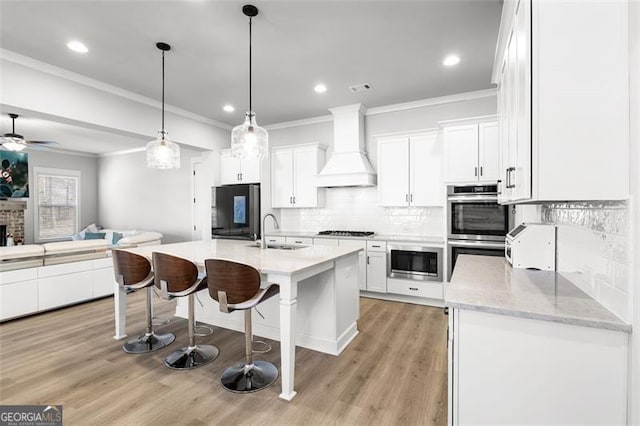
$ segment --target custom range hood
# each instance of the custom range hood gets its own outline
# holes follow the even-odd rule
[[[322,170],[316,177],[316,186],[322,187],[376,186],[376,174],[367,157],[365,149],[364,126],[364,117],[365,107],[361,104],[355,104],[330,109],[334,119],[334,151]]]

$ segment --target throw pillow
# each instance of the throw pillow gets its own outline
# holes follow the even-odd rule
[[[105,233],[93,232],[87,232],[86,231],[84,240],[97,239],[104,239],[105,235]]]
[[[113,232],[112,243],[113,245],[118,244],[119,241],[124,237],[123,234],[124,233],[117,232]]]

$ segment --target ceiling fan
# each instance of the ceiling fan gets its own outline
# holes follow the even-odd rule
[[[0,139],[0,145],[6,149],[12,151],[21,151],[25,148],[30,145],[36,145],[34,146],[42,145],[55,144],[58,142],[50,141],[36,141],[26,140],[22,135],[15,133],[15,119],[19,117],[19,114],[8,113],[12,120],[12,132],[4,134]]]

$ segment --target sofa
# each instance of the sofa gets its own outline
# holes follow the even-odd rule
[[[100,230],[105,234],[103,238],[95,239],[83,239],[46,243],[0,247],[0,322],[22,316],[110,295],[115,291],[111,249],[161,244],[162,233],[147,231],[127,231]],[[106,236],[117,233],[121,235],[116,244]]]

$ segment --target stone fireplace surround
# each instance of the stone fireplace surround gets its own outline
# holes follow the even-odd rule
[[[6,235],[12,234],[16,243],[24,241],[25,231],[25,212],[27,205],[26,201],[20,200],[10,200],[6,199],[4,200],[0,200],[0,225],[6,225]],[[4,242],[6,238],[0,238]]]

